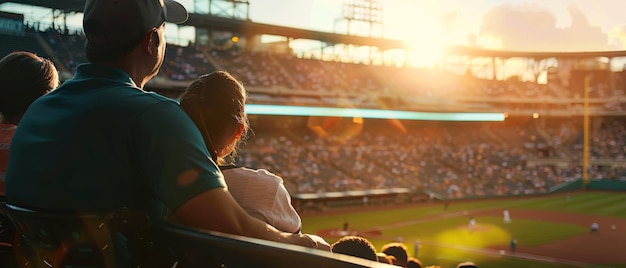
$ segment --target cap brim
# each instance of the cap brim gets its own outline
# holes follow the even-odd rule
[[[173,0],[164,0],[164,3],[167,11],[166,16],[166,21],[169,22],[179,24],[186,22],[188,18],[188,14],[184,6],[178,2],[177,2]]]

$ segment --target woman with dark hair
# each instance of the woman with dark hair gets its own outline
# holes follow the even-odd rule
[[[59,85],[59,79],[57,70],[54,65],[50,60],[40,57],[33,53],[22,51],[17,51],[9,54],[0,60],[0,195],[4,195],[4,182],[8,161],[10,143],[17,126],[24,113],[33,101],[55,88]]]
[[[247,94],[244,86],[227,72],[223,71],[217,71],[200,77],[192,83],[181,97],[180,103],[183,109],[198,127],[204,138],[209,151],[222,170],[229,191],[235,199],[247,213],[285,232],[298,233],[301,229],[301,220],[298,214],[291,204],[291,198],[280,177],[264,169],[254,169],[234,166],[233,161],[237,145],[244,139],[249,128],[247,117],[244,110]]]

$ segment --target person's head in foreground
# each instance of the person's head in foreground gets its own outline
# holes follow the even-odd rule
[[[407,264],[406,268],[423,268],[423,266],[422,262],[418,259],[414,257],[408,257]]]
[[[376,253],[377,257],[377,261],[382,263],[391,264],[395,261],[395,257],[391,256],[381,252],[378,252]]]
[[[189,116],[196,125],[202,134],[208,149],[217,164],[226,164],[224,158],[229,155],[232,160],[236,153],[235,149],[245,136],[249,128],[248,120],[244,110],[247,94],[245,89],[242,84],[226,71],[216,71],[202,76],[201,76],[192,83],[181,97],[180,103],[182,108]]]
[[[41,96],[56,88],[59,84],[59,78],[57,70],[54,65],[50,60],[40,57],[33,53],[24,51],[17,51],[8,54],[0,60],[0,123],[4,123],[17,125],[25,112],[32,102]]]
[[[474,262],[468,261],[466,262],[462,262],[457,265],[457,268],[478,268],[478,267]]]
[[[164,35],[166,21],[179,24],[187,20],[188,14],[184,7],[178,2],[171,0],[127,0],[123,1],[103,0],[87,0],[84,7],[83,28],[87,41],[85,47],[85,56],[89,62],[113,65],[126,71],[138,87],[142,88],[150,79],[156,75],[164,59],[166,42]]]
[[[385,253],[385,254],[393,256],[396,258],[395,262],[392,264],[404,267],[406,267],[408,259],[408,251],[407,247],[403,243],[397,242],[386,243],[381,249],[381,252]]]
[[[338,253],[358,257],[369,260],[374,261],[378,261],[375,248],[371,242],[365,238],[356,236],[345,236],[340,239],[336,242],[331,245],[331,251],[334,253]]]

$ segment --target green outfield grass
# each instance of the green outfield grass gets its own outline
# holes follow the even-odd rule
[[[510,224],[504,225],[501,217],[492,216],[480,217],[479,226],[485,230],[478,232],[467,232],[467,221],[464,211],[472,212],[506,208],[514,210],[518,209],[582,213],[626,219],[626,194],[622,192],[573,192],[568,196],[564,194],[522,198],[463,201],[454,201],[445,212],[441,203],[423,203],[409,206],[397,207],[388,206],[375,211],[352,212],[343,209],[340,213],[332,212],[324,214],[303,215],[303,231],[307,233],[316,233],[321,230],[340,229],[345,220],[349,220],[349,230],[381,230],[380,236],[368,239],[379,249],[384,244],[401,238],[413,253],[413,242],[417,240],[422,241],[418,257],[427,265],[439,265],[443,267],[454,267],[458,262],[471,260],[479,263],[481,268],[498,267],[578,267],[571,265],[560,265],[537,261],[531,261],[498,254],[497,248],[508,249],[511,236],[523,238],[524,246],[536,246],[588,232],[587,228],[579,225],[557,222],[545,222],[536,220],[516,219]],[[626,263],[614,265],[592,265],[587,267],[626,267]],[[339,239],[330,237],[326,239],[331,243]],[[478,249],[491,249],[477,253]]]

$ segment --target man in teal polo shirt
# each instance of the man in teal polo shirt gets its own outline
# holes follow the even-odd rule
[[[189,226],[329,250],[328,243],[315,236],[284,233],[248,215],[234,200],[227,189],[220,171],[212,160],[199,131],[175,101],[142,90],[145,84],[156,75],[163,61],[165,50],[164,28],[166,21],[182,24],[187,18],[187,13],[183,6],[172,0],[87,0],[85,4],[83,27],[87,38],[86,55],[89,63],[80,65],[74,78],[66,82],[55,91],[33,103],[22,119],[13,139],[6,181],[6,195],[9,203],[34,210],[56,211],[106,212],[126,207],[153,213],[163,210],[171,212],[177,221]]]

